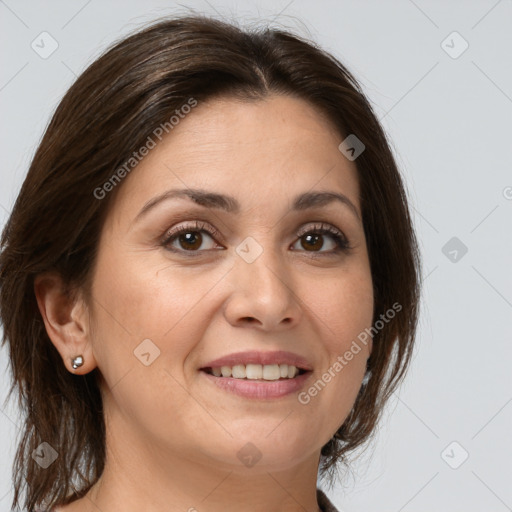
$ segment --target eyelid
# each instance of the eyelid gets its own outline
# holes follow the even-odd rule
[[[197,219],[188,223],[186,222],[175,227],[170,228],[166,230],[162,238],[162,242],[165,243],[165,241],[179,233],[184,230],[193,231],[203,231],[207,232],[209,236],[217,240],[221,239],[222,243],[225,243],[225,239],[221,232],[219,231],[208,222]]]
[[[326,231],[335,233],[346,239],[344,232],[332,225],[323,221],[311,221],[301,226],[299,230],[296,232],[296,236],[301,236],[312,231]]]

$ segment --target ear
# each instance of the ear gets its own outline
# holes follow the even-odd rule
[[[93,352],[90,337],[90,327],[88,310],[80,294],[79,298],[74,299],[67,293],[62,279],[57,273],[47,273],[36,276],[34,283],[34,290],[39,310],[42,316],[48,336],[62,357],[65,367],[72,373],[82,375],[89,373],[97,366]],[[83,365],[75,369],[72,367],[73,359],[80,355],[83,359]]]

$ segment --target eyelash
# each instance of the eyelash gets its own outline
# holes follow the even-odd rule
[[[332,256],[342,252],[347,252],[353,248],[342,232],[328,224],[318,223],[306,230],[301,230],[295,235],[300,238],[308,234],[321,235],[330,235],[334,240],[336,244],[336,248],[329,251],[303,251],[310,253],[312,257],[322,256]],[[182,234],[193,232],[205,232],[213,239],[222,238],[221,234],[216,229],[205,223],[200,221],[196,221],[191,224],[182,226],[167,232],[160,244],[168,250],[175,253],[185,253],[193,258],[199,255],[205,250],[192,250],[188,251],[183,249],[177,249],[169,246],[169,244]]]

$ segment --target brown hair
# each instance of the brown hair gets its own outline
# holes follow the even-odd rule
[[[291,95],[304,99],[328,117],[340,131],[340,141],[352,133],[366,145],[356,162],[360,185],[361,207],[374,287],[374,320],[398,303],[402,309],[374,335],[373,350],[367,364],[372,376],[367,385],[362,386],[350,415],[331,440],[321,449],[321,475],[331,472],[338,463],[347,463],[347,454],[371,438],[384,405],[408,369],[416,331],[420,286],[420,258],[402,180],[384,133],[358,82],[338,60],[307,40],[283,30],[263,28],[248,30],[201,15],[189,15],[153,23],[115,44],[83,72],[61,100],[40,143],[2,235],[0,261],[0,314],[4,329],[2,344],[8,343],[13,382],[8,396],[17,388],[19,405],[26,417],[13,468],[15,487],[13,508],[21,503],[22,489],[26,488],[24,506],[30,511],[41,503],[52,506],[66,504],[84,495],[103,473],[105,454],[105,431],[97,368],[85,376],[73,375],[67,370],[47,334],[34,296],[34,276],[50,270],[58,272],[69,286],[69,293],[80,290],[88,293],[102,225],[116,191],[99,200],[94,195],[146,140],[151,133],[192,97],[199,102],[219,96],[258,100],[272,93]],[[59,455],[56,461],[44,470],[30,456],[43,441],[49,443]]]

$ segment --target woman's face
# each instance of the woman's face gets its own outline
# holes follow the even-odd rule
[[[90,343],[103,380],[102,390],[111,445],[119,453],[144,454],[164,463],[179,458],[236,471],[251,467],[251,472],[285,469],[319,456],[319,451],[345,420],[360,388],[371,346],[362,344],[349,363],[344,356],[362,331],[371,326],[373,307],[372,281],[361,215],[356,167],[337,148],[343,139],[313,107],[299,99],[273,95],[266,100],[249,103],[226,99],[199,104],[157,145],[125,179],[103,229],[92,287]],[[308,374],[287,380],[237,379],[208,375],[204,370],[213,360],[247,351],[271,355],[270,360],[241,357],[246,363],[288,361],[279,355],[272,360],[272,352],[284,351],[303,359],[300,367],[310,367]],[[328,192],[343,195],[351,202],[314,200],[298,196]],[[348,240],[349,249],[338,248],[337,233]],[[275,365],[263,369],[266,377],[274,378]],[[183,228],[184,232],[166,241],[166,234]],[[258,376],[259,366],[249,366],[250,376]],[[320,379],[316,392],[307,392]],[[323,228],[331,229],[334,234],[318,232]],[[196,189],[213,195],[199,196]],[[171,197],[172,190],[184,191]],[[342,357],[345,365],[335,365]]]

